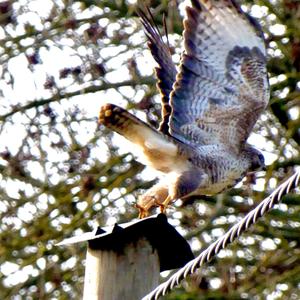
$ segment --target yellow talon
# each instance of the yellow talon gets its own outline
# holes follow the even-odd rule
[[[166,210],[169,204],[173,199],[169,196],[161,203],[160,203],[156,201],[155,204],[159,206],[160,208],[161,213],[164,213],[165,215],[166,211]]]
[[[142,219],[148,216],[149,215],[148,210],[145,209],[145,208],[138,204],[135,204],[135,206],[139,211],[139,213],[138,218],[141,219]]]

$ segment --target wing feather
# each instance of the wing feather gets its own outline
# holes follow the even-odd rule
[[[150,17],[147,16],[144,11],[140,9],[138,12],[146,34],[148,39],[148,46],[154,59],[158,63],[158,67],[156,67],[156,75],[158,79],[157,85],[161,94],[162,110],[162,120],[160,124],[159,130],[165,134],[169,134],[169,119],[171,111],[171,108],[169,104],[169,97],[176,79],[176,73],[177,73],[175,65],[172,60],[172,58],[169,47],[164,42],[158,28],[157,27],[154,22],[153,17],[149,9],[147,9],[148,14]]]
[[[266,66],[266,52],[262,34],[256,22],[249,16],[245,14],[233,0],[192,0],[193,7],[187,7],[187,16],[184,22],[184,50],[178,75],[170,99],[172,110],[170,121],[170,134],[183,142],[195,145],[222,144],[230,146],[234,150],[239,151],[241,145],[245,142],[260,114],[267,105],[269,98],[269,89]]]

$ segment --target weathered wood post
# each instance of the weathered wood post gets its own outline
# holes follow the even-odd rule
[[[127,223],[104,228],[98,228],[96,231],[62,241],[59,245],[64,245],[88,241],[85,272],[83,300],[136,300],[140,299],[158,285],[160,272],[162,271],[181,267],[194,257],[189,245],[181,235],[168,223],[165,215],[159,213],[159,215]]]
[[[120,253],[114,251],[93,249],[88,247],[86,259],[86,265],[84,285],[84,293],[83,300],[96,299],[140,299],[145,293],[145,291],[150,291],[158,285],[159,275],[159,258],[156,251],[153,252],[151,244],[146,239],[140,239],[135,243],[126,245]]]

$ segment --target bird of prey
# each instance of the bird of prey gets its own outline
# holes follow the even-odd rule
[[[160,181],[137,200],[141,218],[147,216],[151,207],[160,206],[163,213],[169,204],[179,198],[183,200],[192,195],[214,195],[233,186],[248,173],[264,168],[264,157],[259,151],[247,143],[247,139],[260,115],[267,106],[269,99],[269,86],[266,65],[266,51],[262,32],[257,21],[243,11],[235,0],[191,0],[192,6],[187,7],[184,22],[183,40],[184,46],[179,67],[177,72],[168,47],[164,42],[153,20],[143,12],[139,13],[145,30],[152,55],[158,64],[156,71],[162,102],[162,119],[159,129],[155,129],[122,108],[109,103],[101,107],[98,122],[120,134],[141,148],[149,166],[165,174]]]

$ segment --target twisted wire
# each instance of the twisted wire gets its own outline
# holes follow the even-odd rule
[[[292,188],[296,188],[298,185],[300,177],[300,168],[294,174],[277,188],[254,209],[248,213],[245,217],[236,224],[226,233],[214,242],[194,259],[192,260],[174,274],[166,281],[157,287],[141,300],[153,300],[165,295],[169,291],[175,287],[190,274],[192,274],[205,263],[210,261],[213,256],[217,254],[229,244],[233,242],[238,237],[261,217],[279,202],[283,195],[287,194]]]

